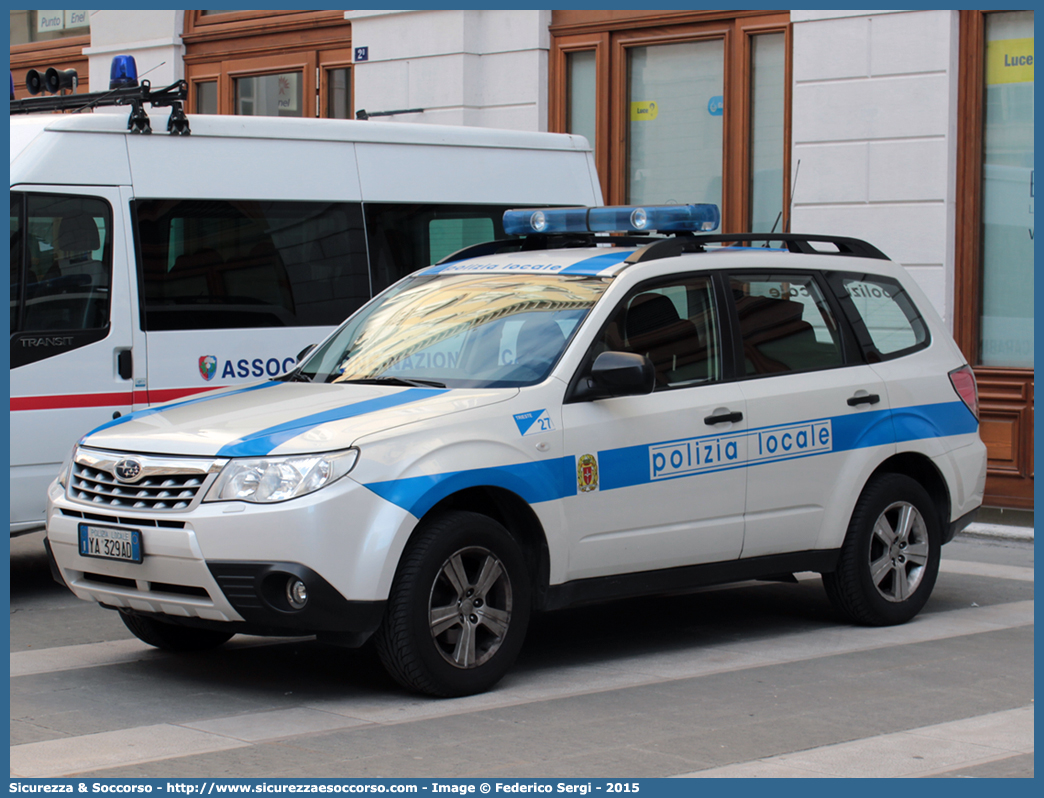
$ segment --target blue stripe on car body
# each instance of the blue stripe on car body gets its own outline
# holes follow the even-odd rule
[[[446,393],[445,389],[423,388],[411,388],[388,395],[353,403],[282,423],[251,434],[224,446],[216,454],[220,457],[258,457],[268,455],[279,445],[321,424],[338,421],[430,398]]]
[[[195,398],[154,407],[151,407],[136,411],[105,423],[92,430],[81,438],[81,442],[91,435],[104,430],[133,420],[137,420],[150,415],[176,408],[254,391],[283,383],[275,381],[267,381],[238,389],[219,393],[213,392]]]
[[[774,458],[723,464],[719,467],[653,479],[650,470],[650,450],[669,441],[598,451],[599,490],[603,491],[645,484],[657,481],[757,466],[763,464],[894,443],[972,433],[978,429],[978,421],[962,401],[865,412],[829,418],[742,430],[738,433],[749,437],[768,430],[830,422],[831,449],[784,455]],[[576,455],[550,460],[452,472],[365,484],[368,489],[419,518],[443,498],[465,488],[487,485],[510,489],[531,504],[577,495]],[[699,440],[719,438],[723,436],[706,435]]]

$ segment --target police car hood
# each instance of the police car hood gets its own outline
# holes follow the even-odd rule
[[[139,411],[104,424],[81,439],[82,445],[114,451],[191,456],[251,457],[339,450],[350,446],[362,436],[504,401],[518,394],[518,389],[447,389],[358,384],[316,384],[273,381],[238,389],[205,394]]]

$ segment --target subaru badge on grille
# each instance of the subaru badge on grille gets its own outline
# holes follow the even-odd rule
[[[123,482],[130,482],[138,478],[141,473],[142,468],[141,464],[136,459],[126,458],[117,462],[114,469],[116,477]]]

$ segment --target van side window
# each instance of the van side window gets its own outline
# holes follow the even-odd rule
[[[142,327],[149,331],[203,329],[316,326],[336,325],[370,298],[370,287],[360,209],[356,203],[153,199],[133,202],[144,301]]]
[[[828,279],[853,327],[854,331],[870,363],[901,356],[920,349],[928,344],[929,337],[927,327],[914,303],[905,290],[894,280],[876,275],[831,273]]]
[[[780,274],[776,275],[731,275],[730,286],[738,317],[745,372],[748,376],[807,371],[841,366],[844,362],[839,328],[836,320],[813,277],[806,274]]]
[[[502,224],[503,212],[514,206],[492,205],[437,205],[417,203],[364,203],[367,238],[374,279],[373,290],[375,294],[415,270],[437,262],[446,256],[467,246],[506,237]]]
[[[717,315],[710,278],[706,276],[690,276],[641,286],[620,304],[596,341],[590,359],[604,351],[615,350],[645,355],[653,362],[656,378],[656,390],[685,387],[721,379],[721,359]]]
[[[11,331],[38,332],[105,330],[109,322],[111,272],[111,209],[106,201],[96,198],[64,195],[11,193],[11,272],[12,280],[11,309]]]

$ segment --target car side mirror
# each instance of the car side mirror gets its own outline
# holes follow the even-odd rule
[[[316,344],[312,343],[303,348],[297,355],[296,358],[297,362],[299,363],[315,348]]]
[[[616,351],[606,351],[597,356],[587,377],[582,379],[577,387],[576,398],[586,400],[632,395],[641,395],[651,393],[655,386],[655,369],[649,358],[640,354]]]

